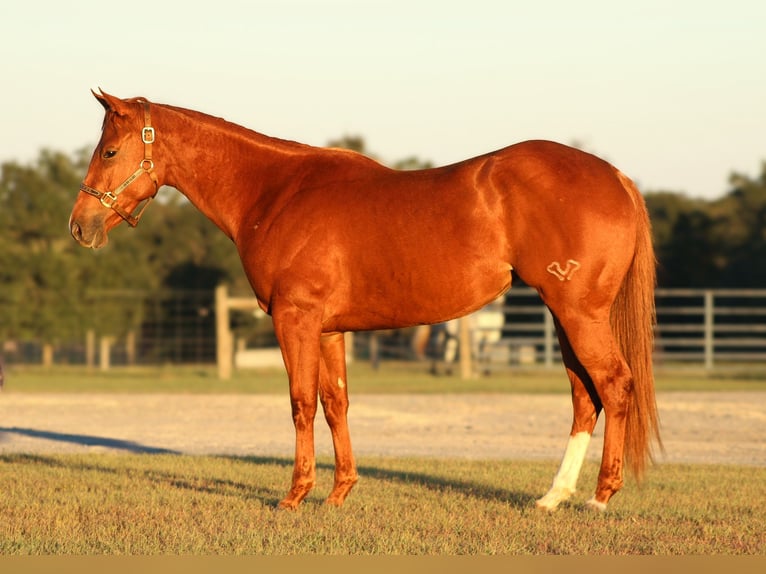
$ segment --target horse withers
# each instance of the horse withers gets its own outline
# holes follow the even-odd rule
[[[280,507],[296,508],[315,484],[314,421],[320,400],[331,432],[335,453],[335,483],[326,503],[341,505],[358,478],[347,425],[348,389],[343,332],[385,329],[444,322],[478,310],[511,287],[512,270],[538,292],[553,316],[572,393],[573,421],[563,460],[550,489],[536,504],[550,511],[573,494],[595,423],[602,409],[606,418],[601,466],[595,492],[587,506],[602,510],[623,484],[623,461],[639,477],[650,457],[652,438],[660,440],[652,371],[655,265],[647,211],[639,191],[625,175],[596,156],[548,141],[528,141],[445,167],[414,171],[396,171],[349,150],[318,148],[266,136],[209,115],[140,98],[121,99],[102,92],[94,94],[106,111],[102,132],[70,219],[71,234],[83,246],[98,248],[107,244],[109,231],[123,221],[134,227],[161,185],[176,187],[234,242],[260,307],[271,315],[287,371],[296,439],[292,484]]]

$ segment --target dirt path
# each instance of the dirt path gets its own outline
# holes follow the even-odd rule
[[[123,452],[173,452],[199,454],[268,455],[293,456],[293,430],[287,396],[234,395],[5,394],[0,394],[0,453]],[[351,399],[350,422],[356,455],[436,456],[475,458],[558,459],[563,452],[570,425],[571,407],[567,395],[360,395]],[[766,392],[723,392],[719,393],[663,393],[658,398],[666,453],[657,457],[659,462],[728,463],[766,466]],[[322,420],[317,421],[317,453],[331,454],[330,436]],[[592,459],[599,456],[604,422],[599,423],[588,454]]]

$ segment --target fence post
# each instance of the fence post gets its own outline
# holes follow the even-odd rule
[[[216,350],[218,374],[219,379],[224,380],[230,380],[232,373],[233,354],[232,341],[232,337],[229,326],[228,291],[226,285],[222,284],[215,288],[216,337]]]
[[[370,333],[369,344],[369,354],[371,366],[373,370],[377,370],[379,367],[379,343],[377,330]]]
[[[704,295],[704,361],[706,370],[712,370],[714,366],[714,295],[712,290],[705,290]]]
[[[127,334],[125,343],[126,359],[127,365],[134,366],[136,362],[136,334],[134,330],[130,330]]]
[[[466,316],[459,319],[459,356],[461,379],[466,380],[472,378],[473,374],[472,357],[471,333],[469,321],[469,317]]]
[[[110,360],[111,358],[111,347],[113,342],[113,338],[106,336],[102,336],[100,340],[100,354],[99,352],[100,370],[103,371],[109,371],[111,364]]]
[[[88,329],[86,332],[86,352],[85,350],[86,366],[91,369],[95,364],[95,355],[96,357],[95,347],[96,337],[94,329]]]
[[[48,343],[44,343],[42,347],[42,365],[47,368],[52,367],[54,362],[54,348],[52,344]]]

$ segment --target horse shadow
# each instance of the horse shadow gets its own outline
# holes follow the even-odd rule
[[[357,471],[361,479],[379,480],[406,485],[417,485],[438,494],[447,495],[458,493],[475,500],[492,501],[504,501],[514,508],[518,509],[527,508],[538,498],[530,493],[490,487],[486,484],[453,478],[443,475],[407,470],[400,470],[379,467],[372,464],[362,464],[357,467]],[[293,465],[293,459],[285,457],[245,456],[224,456],[229,460],[256,465],[276,465],[291,469]],[[326,462],[317,461],[316,466],[318,470],[334,472],[334,464]],[[312,497],[304,500],[303,504],[323,505],[323,499]],[[281,497],[262,500],[263,504],[276,506]]]
[[[17,427],[0,427],[0,443],[3,441],[3,436],[13,434],[32,438],[66,443],[89,447],[100,447],[137,454],[181,454],[180,451],[144,445],[133,441],[90,435],[65,433],[37,429]]]
[[[488,501],[505,501],[515,508],[525,508],[533,504],[536,497],[528,493],[491,487],[485,484],[453,478],[440,474],[385,468],[371,464],[362,464],[357,467],[360,478],[410,485],[416,484],[430,491],[445,495],[458,493],[473,499]],[[284,493],[271,488],[225,479],[208,479],[201,481],[167,471],[155,470],[144,473],[146,478],[155,482],[170,483],[175,487],[203,493],[233,495],[255,500],[268,507],[277,507]],[[38,429],[15,427],[0,427],[0,444],[4,435],[13,434],[33,438],[67,443],[90,447],[100,447],[132,454],[163,455],[183,455],[181,451],[147,445],[132,441],[92,435],[64,433]],[[294,462],[290,457],[262,456],[217,455],[220,458],[257,466],[274,466],[292,468]],[[18,462],[60,466],[67,464],[59,458],[37,455],[0,453],[0,461],[13,459]],[[94,464],[83,465],[78,462],[78,469],[113,473],[114,470]],[[334,464],[317,460],[317,469],[334,472]],[[321,498],[310,497],[303,504],[322,504]]]

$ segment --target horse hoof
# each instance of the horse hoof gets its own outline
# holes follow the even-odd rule
[[[287,499],[283,499],[285,500],[280,501],[277,507],[278,510],[294,511],[297,510],[300,501],[298,501]]]
[[[586,509],[601,513],[605,512],[607,508],[607,504],[597,501],[594,497],[587,501],[585,504]]]
[[[545,502],[541,499],[535,501],[535,506],[538,510],[543,512],[552,513],[556,511],[559,505],[551,505]]]
[[[561,502],[568,500],[575,491],[572,489],[557,487],[552,487],[546,494],[536,501],[537,508],[551,512],[556,510]]]

